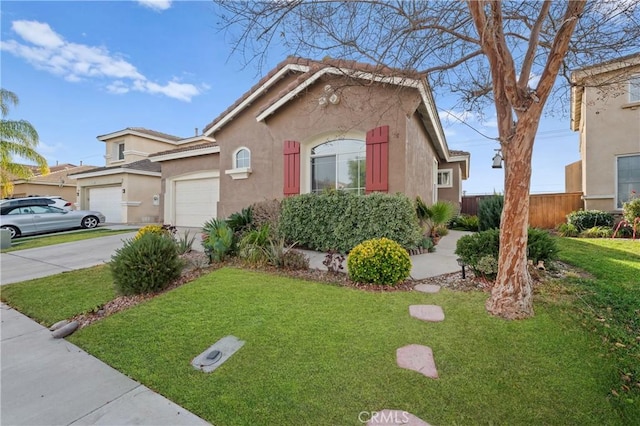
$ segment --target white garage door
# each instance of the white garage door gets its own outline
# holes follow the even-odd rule
[[[115,223],[122,223],[122,190],[120,186],[113,186],[115,187],[91,188],[89,191],[89,209],[103,213],[106,217],[106,222]]]
[[[206,178],[186,180],[180,180],[175,182],[175,226],[200,227],[207,221],[216,217],[217,210],[217,203],[219,200],[219,178]]]

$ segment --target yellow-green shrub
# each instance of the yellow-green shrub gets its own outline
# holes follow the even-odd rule
[[[349,276],[351,281],[393,285],[406,279],[410,275],[411,265],[411,261],[407,252],[404,248],[394,241],[384,237],[368,240],[363,242],[354,247],[350,253],[347,261]]]
[[[157,235],[162,235],[168,232],[162,225],[154,224],[150,225],[147,225],[139,229],[137,233],[134,237],[134,241],[140,238],[144,235],[148,233],[159,234]]]

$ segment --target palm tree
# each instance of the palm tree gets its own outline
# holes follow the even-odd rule
[[[0,121],[0,178],[1,194],[3,198],[13,193],[13,179],[30,179],[33,175],[32,170],[26,165],[14,163],[13,156],[17,155],[36,164],[42,174],[48,174],[49,170],[46,159],[35,150],[39,142],[39,136],[34,127],[27,120],[6,120],[5,118],[8,114],[10,104],[17,106],[19,102],[18,95],[0,87],[0,103],[2,119]]]

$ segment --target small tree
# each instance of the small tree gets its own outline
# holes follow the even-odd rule
[[[387,1],[379,0],[336,2],[321,0],[301,1],[229,2],[219,0],[218,4],[227,14],[223,16],[223,26],[233,32],[239,29],[235,46],[246,57],[264,59],[271,44],[279,44],[293,51],[319,57],[327,55],[368,62],[411,72],[418,69],[437,88],[445,88],[458,94],[467,108],[481,110],[487,99],[494,105],[497,116],[498,138],[505,164],[504,204],[497,278],[486,306],[490,313],[507,318],[522,318],[533,315],[531,278],[527,269],[526,250],[532,151],[542,112],[556,85],[557,75],[563,75],[569,82],[569,70],[624,56],[637,50],[637,41],[640,37],[640,4],[634,1],[522,1],[502,2],[498,0],[439,1]]]
[[[39,140],[38,134],[34,127],[26,120],[6,120],[9,111],[10,105],[17,106],[19,102],[17,95],[5,89],[0,89],[0,101],[2,118],[0,122],[0,181],[2,198],[9,196],[13,193],[13,179],[30,179],[33,175],[31,169],[27,166],[13,162],[13,156],[17,155],[25,159],[35,162],[43,175],[50,172],[45,158],[36,152],[35,148],[38,146]]]

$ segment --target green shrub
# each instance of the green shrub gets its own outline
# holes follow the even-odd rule
[[[579,232],[597,226],[612,227],[614,222],[614,217],[610,213],[596,210],[589,210],[585,211],[581,210],[572,212],[567,215],[567,223],[572,224]]]
[[[488,255],[480,258],[475,268],[476,272],[485,277],[492,280],[497,276],[498,268],[498,262],[497,258],[493,256]]]
[[[613,231],[611,227],[603,226],[595,226],[584,230],[580,233],[580,237],[585,238],[609,238],[613,235]]]
[[[504,202],[504,197],[501,195],[493,195],[493,196],[481,199],[478,206],[479,231],[483,231],[491,229],[499,229]]]
[[[190,252],[195,241],[196,235],[190,235],[190,231],[186,230],[182,236],[178,236],[175,238],[178,254],[184,254]]]
[[[559,236],[564,237],[577,237],[579,233],[579,232],[576,227],[572,224],[568,223],[562,223],[556,227]]]
[[[397,243],[387,238],[379,238],[365,241],[354,247],[349,256],[347,262],[350,280],[357,282],[362,282],[393,285],[406,279],[410,275],[411,265],[411,260],[406,250]]]
[[[449,229],[477,232],[479,229],[479,220],[477,216],[471,216],[463,214],[454,217],[448,224]]]
[[[179,258],[176,244],[171,236],[151,232],[147,232],[139,237],[126,241],[123,247],[117,250],[111,259],[110,266],[115,286],[119,294],[126,295],[148,293],[160,291],[180,276],[183,264]]]
[[[461,237],[457,243],[455,253],[468,265],[477,273],[484,274],[478,269],[481,259],[487,257],[499,258],[499,240],[500,232],[497,228]],[[547,231],[533,228],[528,229],[528,242],[527,246],[528,258],[535,262],[542,261],[546,263],[557,258],[557,246],[555,240]]]
[[[623,204],[623,210],[624,218],[628,223],[632,224],[636,218],[640,218],[640,198],[636,197],[631,199]]]
[[[537,264],[540,260],[546,263],[557,259],[558,248],[557,247],[556,240],[552,237],[548,231],[535,228],[529,228],[528,233],[528,241],[527,248],[528,258]]]
[[[245,232],[253,228],[253,222],[252,207],[250,206],[243,209],[239,212],[234,213],[229,216],[226,220],[227,223],[233,232],[233,233],[237,235],[241,235]]]
[[[405,248],[416,248],[421,239],[421,234],[413,204],[404,194],[391,195],[380,193],[375,193],[368,195],[358,195],[340,191],[331,192],[304,194],[283,200],[280,221],[280,233],[289,241],[295,241],[301,246],[316,250],[325,251],[332,249],[346,253],[363,241],[375,238],[385,237],[396,241]]]
[[[251,230],[245,234],[238,244],[238,255],[243,259],[254,264],[266,263],[267,260],[264,248],[268,245],[270,236],[270,226],[266,224],[257,229]]]
[[[205,252],[209,257],[210,261],[224,261],[227,255],[228,255],[233,251],[234,241],[234,235],[232,230],[227,223],[223,220],[212,219],[206,223],[203,229],[205,230],[204,238],[202,244],[205,250]]]
[[[415,201],[415,208],[418,221],[424,235],[436,236],[436,234],[442,236],[447,234],[438,233],[438,229],[445,226],[456,214],[456,207],[451,203],[447,201],[439,201],[429,206],[426,205],[419,195]]]

